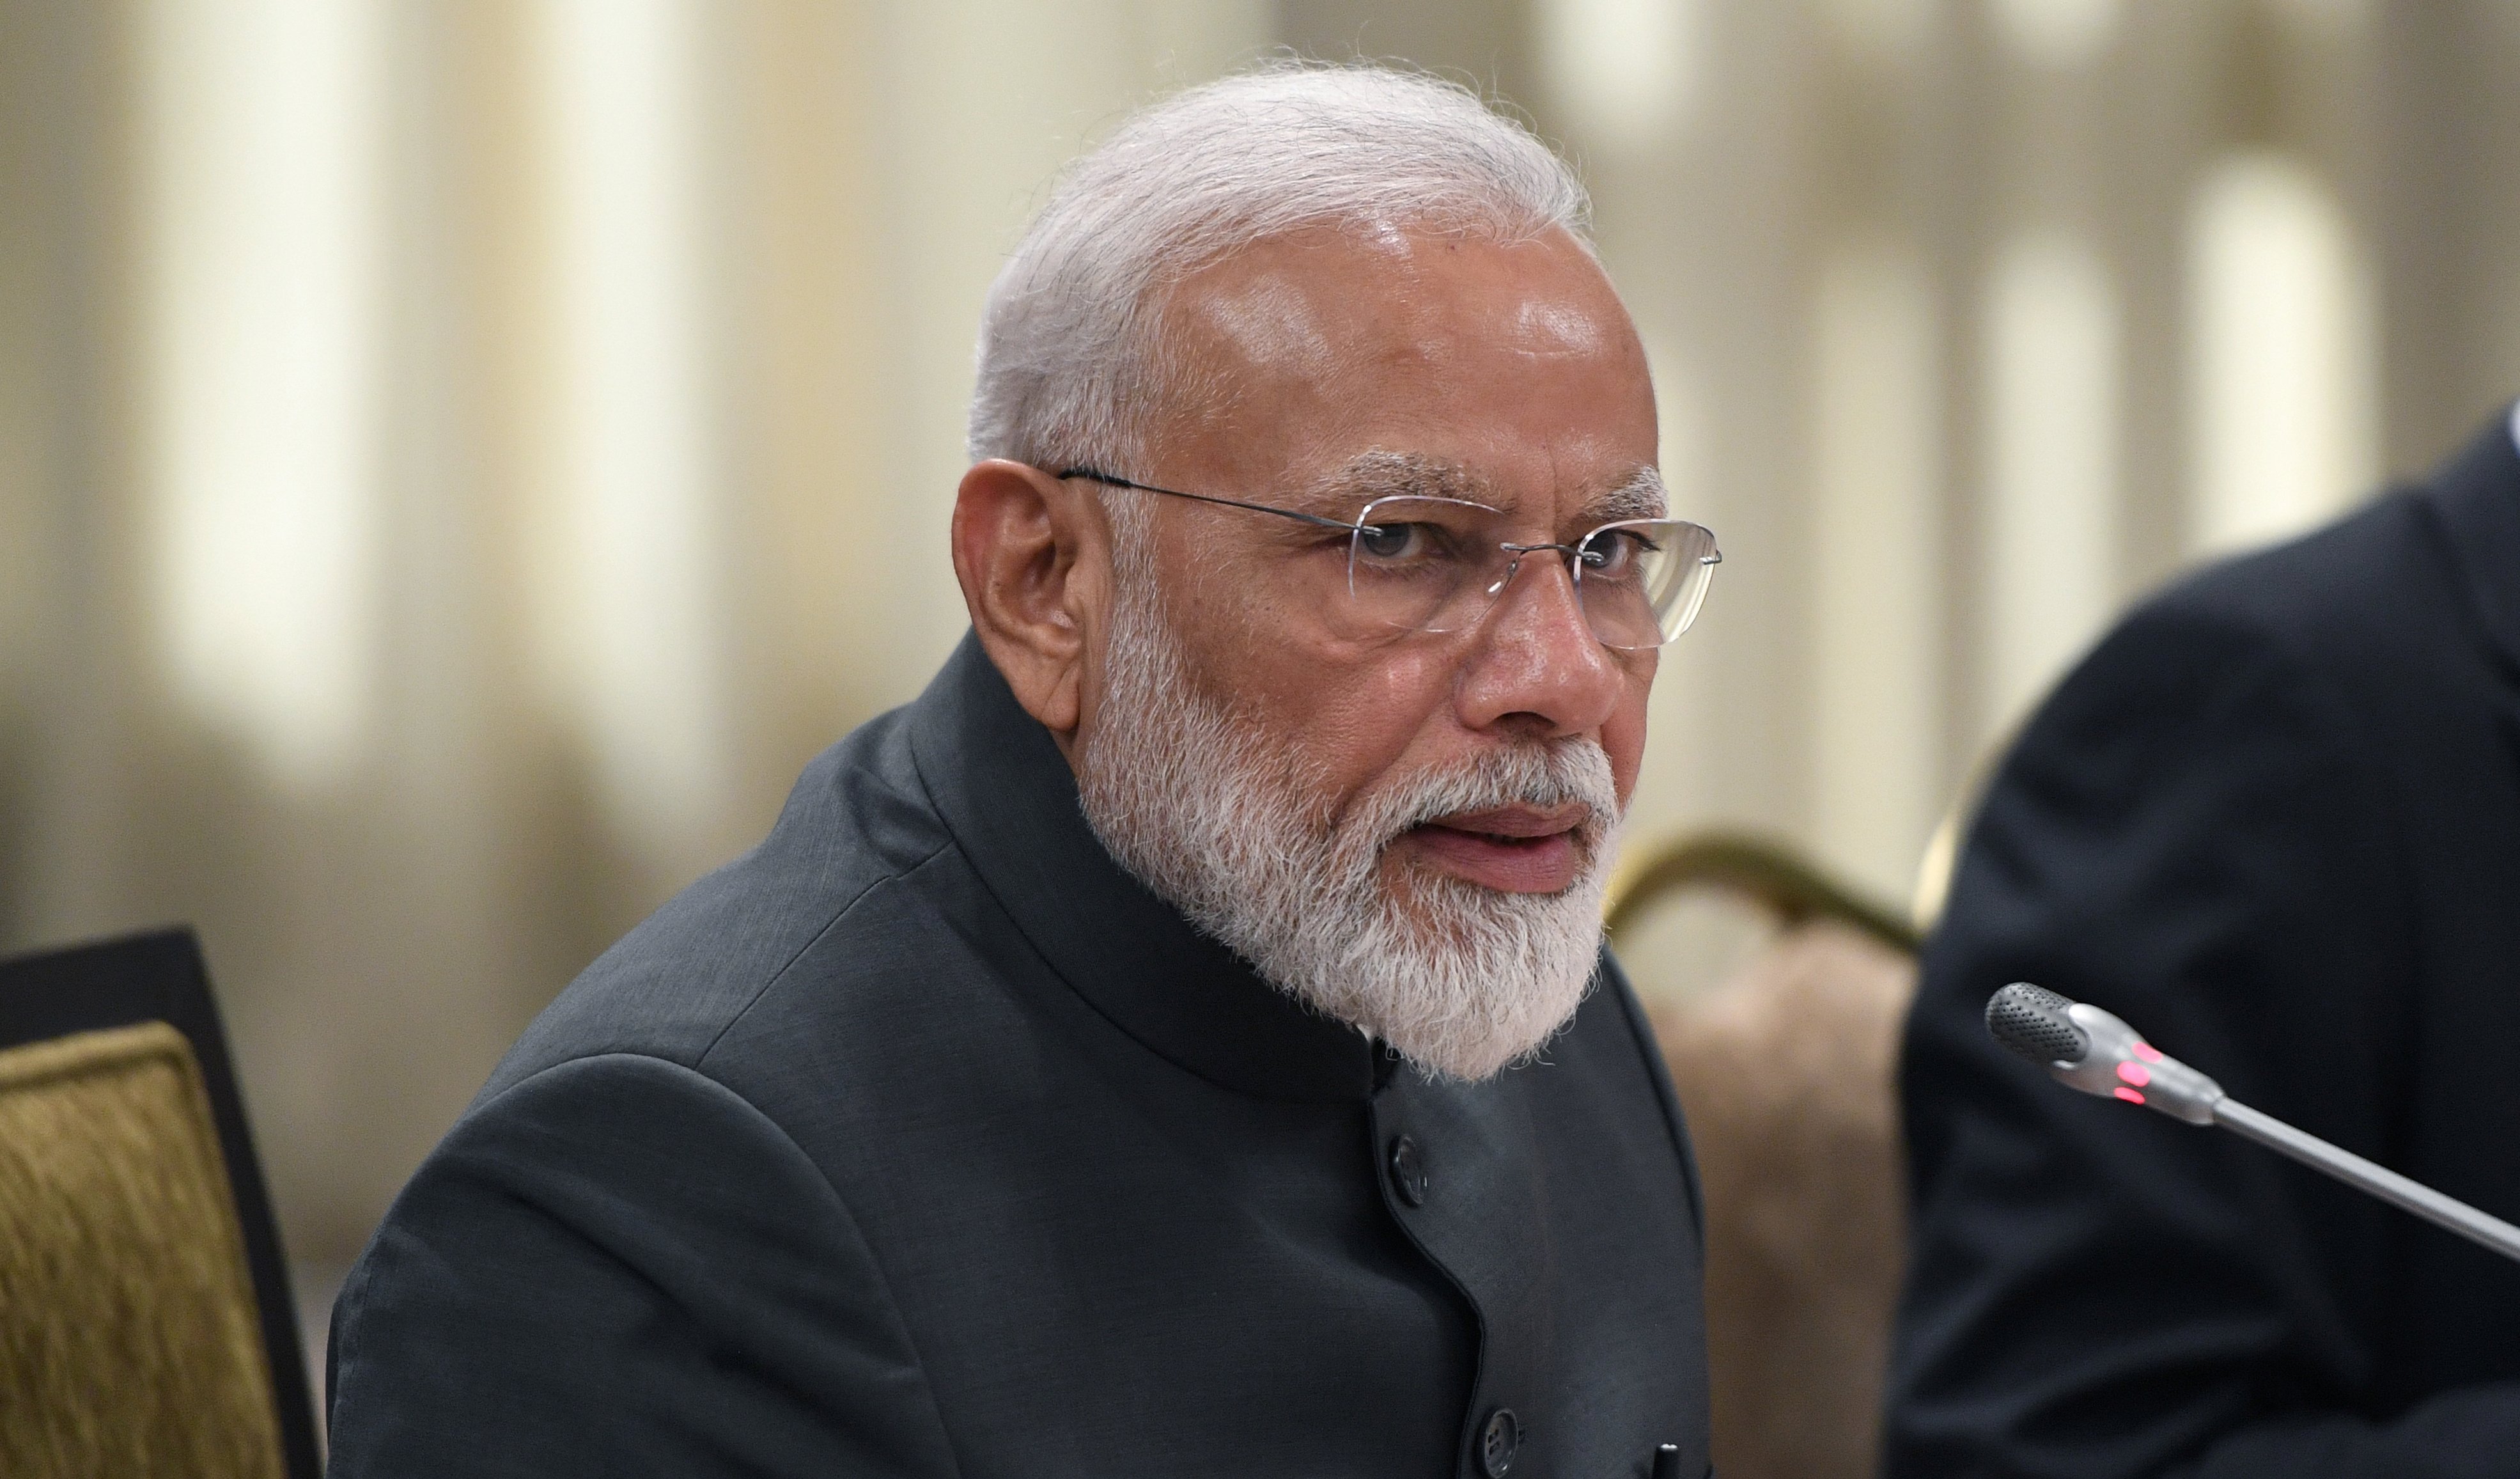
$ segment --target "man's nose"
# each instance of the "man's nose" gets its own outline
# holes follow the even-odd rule
[[[1566,557],[1546,547],[1519,556],[1482,625],[1456,695],[1462,722],[1481,731],[1527,715],[1526,725],[1543,727],[1552,737],[1594,733],[1608,719],[1620,700],[1625,676],[1613,654],[1593,631],[1584,613]]]

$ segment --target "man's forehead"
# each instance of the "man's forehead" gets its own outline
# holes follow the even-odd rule
[[[1391,227],[1373,230],[1325,225],[1275,233],[1217,256],[1164,290],[1162,315],[1173,327],[1206,343],[1197,352],[1221,354],[1234,371],[1319,378],[1333,364],[1418,351],[1427,340],[1465,334],[1542,357],[1601,352],[1625,326],[1625,310],[1596,258],[1562,227],[1526,240],[1499,241],[1461,232]]]
[[[1421,452],[1373,448],[1355,455],[1301,486],[1294,494],[1303,502],[1353,511],[1360,502],[1394,496],[1446,497],[1488,505],[1509,514],[1522,512],[1528,496],[1471,464]],[[1623,468],[1570,491],[1564,506],[1606,521],[1662,517],[1668,510],[1668,493],[1657,470],[1649,464]]]

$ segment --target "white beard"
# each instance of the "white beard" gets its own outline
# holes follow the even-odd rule
[[[1488,752],[1462,767],[1402,777],[1360,796],[1345,817],[1335,817],[1319,773],[1288,746],[1238,716],[1192,682],[1157,602],[1151,571],[1120,571],[1098,729],[1076,758],[1083,810],[1100,839],[1125,867],[1278,987],[1322,1013],[1364,1030],[1435,1077],[1476,1082],[1535,1055],[1572,1016],[1594,981],[1619,808],[1607,756],[1595,741],[1529,742]],[[1410,828],[1445,815],[1523,804],[1546,808],[1581,801],[1591,817],[1575,834],[1585,871],[1557,895],[1513,895],[1418,868],[1407,876],[1399,899],[1383,879],[1386,846]]]

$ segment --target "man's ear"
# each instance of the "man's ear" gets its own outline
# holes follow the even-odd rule
[[[972,465],[960,484],[951,529],[954,567],[979,639],[1025,711],[1051,730],[1064,753],[1080,722],[1088,649],[1106,620],[1110,587],[1109,535],[1099,502],[1039,468],[995,458]]]

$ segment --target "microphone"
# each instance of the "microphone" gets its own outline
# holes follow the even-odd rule
[[[1986,1007],[1986,1025],[1997,1041],[2072,1088],[2150,1108],[2191,1125],[2223,1127],[2515,1261],[2520,1261],[2520,1228],[2231,1099],[2212,1078],[2155,1049],[2116,1015],[2028,983],[2016,982],[1996,992]]]

